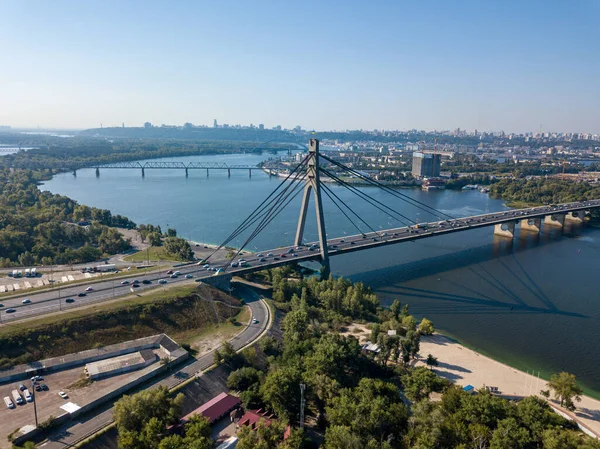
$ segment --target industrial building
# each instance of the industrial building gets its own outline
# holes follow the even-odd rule
[[[433,177],[437,177],[440,175],[441,155],[436,153],[432,153],[414,152],[412,162],[412,175],[416,178]]]
[[[155,362],[157,357],[155,353],[150,349],[145,349],[140,351],[116,357],[106,359],[86,364],[85,371],[88,377],[93,380],[105,377],[116,375],[143,368]]]

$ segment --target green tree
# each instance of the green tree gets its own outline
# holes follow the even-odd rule
[[[552,375],[547,385],[554,392],[555,398],[560,401],[560,405],[565,407],[570,410],[575,410],[574,400],[580,403],[583,391],[577,384],[575,375],[564,372]]]
[[[391,305],[390,308],[390,310],[397,319],[400,315],[402,311],[402,305],[400,301],[396,299],[395,299]]]
[[[243,367],[230,373],[227,380],[227,384],[228,388],[235,390],[242,391],[247,389],[256,384],[260,383],[260,375],[259,371],[252,367]]]
[[[424,367],[420,366],[420,367],[415,368],[408,373],[401,377],[405,393],[408,398],[414,401],[419,401],[429,397],[430,393],[433,392],[437,385],[439,385],[437,375]]]
[[[191,416],[189,421],[185,424],[185,436],[183,440],[188,449],[213,449],[215,446],[215,442],[211,438],[211,428],[208,419],[202,415],[196,414]]]
[[[291,420],[296,419],[299,413],[300,405],[300,384],[302,381],[302,373],[298,368],[291,366],[282,366],[271,370],[267,375],[264,382],[261,386],[260,391],[262,396],[280,418]]]
[[[353,433],[349,426],[332,425],[327,428],[325,439],[324,449],[363,449],[364,445],[359,435]]]
[[[242,426],[238,432],[238,441],[236,447],[238,449],[275,449],[282,440],[283,438],[283,426],[277,422],[273,422],[267,427],[262,419],[254,430],[248,426]]]
[[[520,427],[515,418],[509,417],[498,422],[498,427],[493,432],[490,444],[490,449],[524,449],[528,447],[532,440],[526,428]]]
[[[426,318],[423,318],[421,322],[418,327],[419,333],[423,335],[432,335],[435,331],[434,327],[432,322]]]
[[[432,369],[432,367],[437,366],[439,365],[438,360],[438,359],[431,354],[428,354],[426,361],[426,365]]]
[[[158,444],[158,449],[188,449],[182,437],[178,435],[171,435],[166,437],[161,440],[159,446]]]

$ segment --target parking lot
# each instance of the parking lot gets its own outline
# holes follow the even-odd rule
[[[42,376],[44,378],[38,383],[47,385],[48,391],[35,392],[35,401],[37,409],[38,422],[42,423],[51,416],[56,417],[65,413],[60,407],[65,404],[71,402],[81,407],[105,395],[156,367],[161,357],[167,356],[161,348],[153,350],[158,356],[157,361],[146,368],[140,370],[109,377],[91,382],[81,382],[85,379],[83,366]],[[8,409],[3,402],[0,411],[0,448],[11,448],[6,436],[15,430],[24,426],[35,423],[33,403],[25,402],[13,409]],[[32,381],[29,379],[0,385],[0,394],[2,398],[8,396],[12,398],[12,390],[16,389],[20,391],[18,385],[23,384],[33,395]],[[59,396],[60,390],[68,393],[68,398],[64,399]]]

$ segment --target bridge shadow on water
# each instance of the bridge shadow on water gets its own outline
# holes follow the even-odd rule
[[[450,253],[365,272],[350,277],[350,279],[363,281],[377,292],[389,297],[399,298],[403,303],[411,303],[411,299],[424,301],[427,315],[443,314],[454,315],[552,314],[578,318],[589,318],[588,315],[560,309],[543,290],[519,259],[518,255],[541,246],[554,244],[559,239],[570,237],[554,232],[544,234],[523,233],[510,240],[495,237],[492,244],[474,247]],[[428,287],[405,285],[412,281],[430,277],[437,285]],[[464,269],[468,276],[453,276],[451,272]],[[490,261],[494,262],[493,270],[487,269]],[[577,229],[571,230],[571,237],[579,233]],[[465,282],[464,278],[471,278],[474,282]]]

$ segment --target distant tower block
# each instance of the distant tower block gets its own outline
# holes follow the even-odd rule
[[[560,213],[558,214],[554,214],[545,216],[544,219],[544,225],[546,226],[550,226],[562,228],[564,225],[565,218],[565,214]]]
[[[542,221],[541,218],[526,218],[521,220],[520,225],[520,229],[524,231],[539,233],[541,229],[541,225]]]
[[[512,239],[514,236],[515,222],[509,222],[505,223],[500,223],[495,225],[494,230],[494,234],[500,236],[510,238]]]

